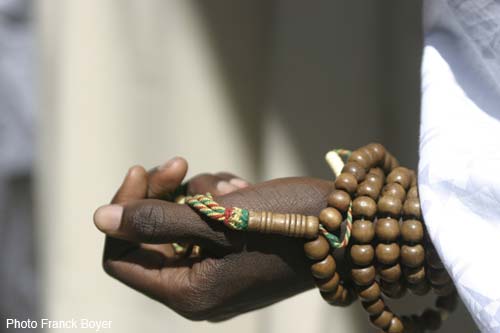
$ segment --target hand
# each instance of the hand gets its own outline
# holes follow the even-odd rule
[[[154,173],[149,177],[142,167],[132,168],[114,199],[115,205],[100,208],[95,215],[95,222],[98,228],[110,236],[106,243],[103,265],[109,274],[133,288],[163,303],[185,317],[194,320],[221,320],[268,305],[306,290],[313,286],[308,262],[303,253],[303,240],[274,236],[232,231],[212,221],[205,222],[189,207],[159,200],[138,200],[147,197],[160,197],[176,188],[182,181],[186,170],[179,161],[178,164]],[[238,190],[216,198],[221,205],[245,207],[250,209],[318,215],[320,210],[326,206],[326,198],[333,186],[331,182],[307,178],[290,178],[268,182]],[[173,258],[171,247],[162,244],[181,241],[191,242],[202,245],[204,256],[200,258]],[[202,175],[191,182],[189,191],[198,193],[211,192],[217,195],[218,176]]]

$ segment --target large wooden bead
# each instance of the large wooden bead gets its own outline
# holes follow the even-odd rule
[[[420,203],[419,199],[415,198],[408,198],[405,202],[403,208],[403,214],[408,217],[413,217],[419,219],[421,218],[421,210]]]
[[[350,250],[350,254],[352,262],[357,265],[364,266],[371,264],[373,262],[374,254],[374,250],[372,246],[370,245],[353,245]]]
[[[425,266],[420,266],[422,267],[410,268],[405,268],[404,271],[405,277],[408,282],[412,284],[417,284],[425,280],[426,275],[426,271]]]
[[[334,274],[336,270],[336,263],[334,259],[331,255],[329,255],[324,259],[316,263],[311,266],[311,269],[313,276],[319,279],[326,279],[331,278]]]
[[[364,169],[368,169],[373,166],[373,162],[370,155],[369,155],[365,152],[359,150],[355,150],[348,158],[348,162],[356,162],[361,165]]]
[[[378,273],[381,279],[392,283],[396,282],[400,280],[402,274],[402,270],[400,265],[401,264],[397,263],[391,266],[387,266],[383,265],[378,267]]]
[[[356,241],[356,242],[364,244],[366,243],[370,243],[373,239],[375,235],[375,231],[374,227],[373,222],[365,220],[357,220],[353,222],[351,237]]]
[[[378,208],[379,216],[387,216],[394,217],[398,218],[401,214],[402,206],[402,202],[398,198],[390,196],[382,196],[378,201]]]
[[[373,325],[377,327],[382,329],[386,329],[390,324],[393,317],[394,317],[393,313],[387,310],[384,310],[383,312],[377,315],[371,315],[370,319]]]
[[[376,275],[376,271],[373,265],[368,267],[362,268],[353,268],[351,271],[351,276],[355,284],[359,286],[366,286],[371,285],[374,281]]]
[[[399,244],[395,243],[385,244],[381,243],[376,246],[376,257],[379,263],[387,265],[391,265],[397,262],[399,258],[400,254],[400,249]]]
[[[407,198],[419,198],[418,192],[418,188],[417,186],[413,186],[408,190],[407,194]]]
[[[330,207],[326,207],[328,208],[325,208],[321,211],[319,216],[319,220],[324,227],[330,232],[334,232],[338,230],[339,230],[343,220],[342,214],[336,208]]]
[[[328,205],[337,209],[341,212],[343,213],[347,212],[348,209],[351,202],[351,198],[349,194],[346,192],[342,190],[334,190],[328,197],[327,199]]]
[[[385,242],[393,242],[397,240],[400,234],[400,228],[399,223],[396,219],[390,218],[379,218],[375,224],[375,232],[378,239]]]
[[[339,285],[340,280],[340,276],[337,272],[329,279],[316,280],[316,284],[319,290],[325,292],[331,292],[336,290]]]
[[[402,222],[401,229],[401,235],[404,241],[411,243],[417,243],[422,242],[424,235],[424,229],[422,224],[419,220],[409,219],[411,220],[406,220]]]
[[[389,183],[398,183],[406,190],[410,187],[411,181],[412,180],[411,176],[411,172],[407,168],[401,167],[396,167],[391,171],[387,177],[386,182]]]
[[[328,292],[321,292],[323,299],[329,303],[333,303],[334,304],[340,301],[341,300],[345,289],[342,285],[338,285],[338,286],[334,291]]]
[[[405,332],[405,328],[403,325],[402,321],[397,317],[393,317],[390,324],[388,330],[387,328],[387,333],[401,333]]]
[[[405,295],[406,290],[405,286],[402,283],[398,282],[388,282],[384,280],[380,280],[380,287],[383,293],[389,297],[391,298],[398,299]]]
[[[373,168],[371,168],[368,173],[371,175],[375,175],[379,177],[380,178],[382,183],[381,186],[385,181],[385,174],[381,167],[375,167]]]
[[[356,179],[352,174],[346,173],[342,173],[336,178],[335,183],[335,188],[338,189],[343,190],[351,194],[355,192],[357,188],[358,184],[357,180]]]
[[[450,283],[451,279],[448,273],[445,269],[436,269],[430,268],[428,271],[428,277],[430,282],[434,285],[441,285],[445,284]]]
[[[349,162],[344,165],[344,166],[342,170],[342,173],[348,173],[353,175],[359,183],[359,182],[363,181],[366,175],[366,171],[359,163],[355,162]]]
[[[390,173],[391,171],[392,170],[399,166],[399,164],[398,162],[390,153],[386,152],[382,165],[383,169],[385,173]]]
[[[374,315],[382,313],[385,309],[385,304],[383,300],[379,298],[379,299],[372,301],[362,301],[362,305],[363,307],[369,314]]]
[[[365,181],[360,184],[357,189],[356,195],[359,196],[367,196],[375,200],[378,198],[381,188],[376,184],[374,184],[365,180]]]
[[[441,326],[441,318],[440,313],[436,311],[431,309],[427,309],[422,313],[421,318],[422,322],[425,323],[426,328],[433,331],[438,330]]]
[[[360,196],[353,200],[352,209],[353,216],[357,218],[363,217],[367,219],[372,219],[375,215],[377,211],[377,205],[375,201],[371,198],[367,196]]]
[[[419,244],[413,246],[407,245],[403,245],[401,248],[401,261],[405,266],[412,267],[418,267],[422,265],[425,259],[425,254],[423,246]]]
[[[366,176],[365,178],[365,182],[372,184],[377,187],[377,189],[381,190],[384,184],[384,181],[385,179],[383,175],[381,176],[378,172],[374,171],[370,171]],[[377,169],[373,169],[371,170],[375,170]]]
[[[385,185],[382,190],[382,196],[391,196],[397,198],[402,201],[405,199],[406,195],[405,189],[399,184],[397,183],[390,183],[386,185]]]
[[[315,240],[309,241],[304,244],[304,250],[306,255],[309,259],[316,260],[322,260],[327,256],[330,251],[330,246],[328,242],[324,236],[320,235]]]
[[[378,143],[371,143],[366,146],[368,150],[372,152],[372,160],[373,158],[374,165],[378,165],[382,163],[386,153],[386,150],[384,146]]]
[[[380,298],[381,292],[379,284],[376,281],[369,286],[367,287],[362,287],[359,291],[359,296],[361,300],[367,302],[374,301]]]

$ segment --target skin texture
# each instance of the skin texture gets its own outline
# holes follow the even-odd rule
[[[112,202],[124,207],[119,230],[110,231],[102,228],[99,209],[95,217],[96,225],[107,235],[102,266],[108,274],[134,289],[162,303],[188,319],[218,321],[269,305],[309,289],[314,285],[310,270],[310,263],[305,257],[303,251],[303,240],[275,236],[232,231],[217,222],[204,220],[189,207],[161,200],[181,183],[187,170],[187,162],[178,158],[170,165],[147,173],[142,167],[132,167]],[[250,209],[318,215],[321,209],[326,207],[326,198],[333,188],[333,182],[309,178],[288,178],[250,185],[227,172],[215,175],[203,174],[192,179],[188,188],[188,194],[211,192],[222,206],[238,206]],[[179,258],[174,255],[171,246],[165,243],[187,241],[202,245],[203,254],[202,258]],[[342,266],[341,252],[337,251],[337,262]]]

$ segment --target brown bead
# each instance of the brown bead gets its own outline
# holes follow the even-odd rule
[[[373,325],[377,327],[382,329],[386,329],[390,324],[393,317],[394,317],[393,313],[387,310],[384,310],[383,312],[377,315],[373,315],[369,317]]]
[[[374,185],[375,186],[380,190],[383,187],[385,178],[384,177],[382,173],[382,177],[378,172],[374,172],[370,171],[366,176],[364,181]],[[375,170],[377,169],[373,169],[371,170]]]
[[[344,165],[344,166],[342,170],[342,173],[348,173],[353,175],[356,179],[359,182],[363,181],[366,175],[366,171],[359,163],[355,162],[349,162]]]
[[[312,275],[317,278],[320,279],[326,279],[330,278],[335,274],[336,268],[336,263],[334,258],[330,255],[329,255],[324,259],[316,263],[311,266]]]
[[[370,245],[353,245],[350,250],[350,254],[352,262],[357,265],[364,266],[371,264],[373,262],[374,254],[374,250],[372,246]]]
[[[433,268],[440,269],[444,268],[444,266],[436,250],[432,247],[428,247],[426,251],[426,260],[428,265]]]
[[[375,282],[370,285],[371,286],[361,288],[359,291],[359,296],[361,300],[367,302],[374,301],[380,298],[381,292],[379,284]]]
[[[438,309],[442,309],[448,311],[448,312],[452,312],[456,309],[458,302],[458,297],[456,293],[452,293],[445,296],[439,296],[436,301],[436,306]]]
[[[405,328],[403,325],[402,321],[397,317],[393,317],[389,326],[387,333],[401,333],[405,332]]]
[[[378,269],[378,273],[381,279],[391,283],[399,281],[402,274],[402,272],[401,267],[399,263],[397,263],[391,266],[379,266]]]
[[[323,299],[329,303],[335,303],[341,300],[344,291],[344,287],[341,285],[339,285],[334,291],[328,292],[321,292]]]
[[[407,245],[403,245],[401,248],[401,261],[403,265],[410,267],[419,267],[424,263],[425,255],[424,249],[422,245],[418,244],[413,246]]]
[[[375,166],[382,163],[386,153],[386,150],[384,146],[378,143],[371,143],[366,146],[368,150],[372,152],[372,158]]]
[[[380,280],[380,287],[383,293],[387,296],[391,298],[397,299],[403,297],[406,291],[406,287],[403,284],[398,281],[399,282],[388,282],[384,280]]]
[[[358,184],[357,180],[356,179],[352,174],[346,173],[342,173],[336,178],[335,183],[335,188],[338,189],[343,190],[351,194],[355,192],[357,188]]]
[[[373,162],[370,155],[365,152],[359,150],[355,150],[350,156],[349,155],[348,162],[356,162],[359,164],[366,170],[373,166]]]
[[[375,200],[378,198],[380,191],[381,187],[380,187],[376,184],[369,182],[365,181],[360,184],[357,189],[356,194],[358,196],[367,196]]]
[[[449,295],[454,292],[455,292],[455,288],[453,283],[450,281],[449,283],[442,285],[432,285],[433,292],[437,295],[440,296],[444,296]]]
[[[342,223],[343,219],[342,214],[336,208],[330,207],[326,207],[328,208],[325,208],[321,211],[319,216],[319,220],[324,227],[330,232],[334,232],[338,230],[340,227]]]
[[[342,190],[334,190],[328,197],[327,199],[328,205],[339,210],[339,211],[343,213],[347,212],[348,209],[351,202],[351,198],[349,194],[346,192]]]
[[[439,312],[431,309],[427,309],[422,313],[421,318],[423,323],[425,323],[426,328],[433,331],[438,330],[441,326],[441,317]]]
[[[401,234],[404,241],[411,243],[417,243],[422,242],[424,235],[424,229],[422,224],[419,220],[409,219],[411,220],[406,220],[402,222],[401,229]]]
[[[418,191],[418,187],[416,186],[411,186],[407,193],[407,198],[419,198]]]
[[[370,314],[373,315],[379,314],[383,312],[385,308],[385,304],[383,300],[379,298],[380,299],[378,299],[374,301],[363,301],[362,304],[363,308]]]
[[[398,198],[390,196],[384,196],[378,199],[378,208],[379,216],[387,216],[394,217],[398,218],[401,214],[402,206],[402,202]]]
[[[376,246],[376,257],[379,263],[387,265],[391,265],[397,262],[399,258],[400,254],[400,249],[399,244],[395,243],[385,244],[381,243]]]
[[[352,279],[356,285],[361,286],[366,286],[371,285],[374,281],[376,274],[376,272],[374,266],[368,266],[370,267],[360,268],[352,268],[351,273]]]
[[[373,223],[373,222],[365,220],[357,220],[353,223],[351,236],[356,242],[364,244],[365,243],[370,243],[373,239],[375,235],[375,229]]]
[[[391,153],[386,152],[384,159],[382,163],[382,167],[385,173],[390,173],[392,169],[393,169],[398,166],[399,166],[397,161]]]
[[[367,219],[372,219],[375,215],[377,211],[377,205],[375,201],[371,198],[367,196],[360,196],[353,200],[352,211],[353,217],[363,217]]]
[[[381,180],[383,184],[385,181],[385,174],[381,167],[375,167],[373,168],[371,168],[368,173],[374,175],[378,176]]]
[[[406,196],[406,192],[405,190],[400,184],[396,183],[389,183],[384,186],[382,190],[382,196],[391,196],[397,198],[402,201],[404,200]]]
[[[249,231],[267,234],[276,234],[291,237],[313,239],[318,236],[319,228],[319,219],[315,216],[309,216],[298,214],[286,214],[262,211],[258,212],[254,211],[249,211],[248,228]]]
[[[419,219],[421,218],[421,208],[419,199],[415,198],[408,198],[405,202],[403,206],[403,214],[408,217],[413,217]]]
[[[340,276],[337,272],[329,279],[316,280],[316,284],[319,290],[325,292],[332,292],[336,290],[339,285],[340,280]]]
[[[420,266],[422,267],[410,268],[405,268],[404,271],[405,277],[408,282],[412,284],[417,284],[425,280],[426,275],[426,271],[425,266]]]
[[[451,282],[451,279],[448,273],[445,269],[437,269],[429,268],[428,273],[428,278],[432,285],[440,285],[447,284]]]
[[[397,240],[400,234],[400,228],[399,223],[396,219],[390,218],[379,218],[375,224],[375,232],[378,239],[385,242],[393,242]]]
[[[430,288],[430,286],[428,282],[425,279],[419,283],[415,284],[408,284],[407,286],[410,291],[414,294],[418,296],[422,296],[427,294],[429,292]]]
[[[328,242],[324,236],[320,235],[314,240],[309,241],[304,244],[304,250],[306,255],[309,259],[316,260],[321,260],[325,258],[329,254],[330,250],[330,246]]]
[[[411,172],[407,168],[401,167],[396,167],[391,171],[387,177],[386,182],[389,183],[398,183],[406,190],[410,187],[411,181],[412,180],[411,176]]]

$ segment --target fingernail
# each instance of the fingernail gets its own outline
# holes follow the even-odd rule
[[[226,181],[221,181],[217,183],[216,188],[220,194],[226,194],[234,191],[238,189],[235,185],[233,185]]]
[[[119,205],[114,204],[110,205],[103,206],[98,209],[97,210],[94,215],[94,223],[98,229],[105,233],[110,233],[115,232],[119,229],[121,222],[123,211],[123,207]]]
[[[246,181],[242,179],[238,178],[234,178],[230,180],[230,184],[231,184],[239,188],[245,188],[249,186],[250,184]]]
[[[158,170],[163,170],[169,168],[177,161],[178,157],[175,157],[171,159],[166,162],[159,167]]]

